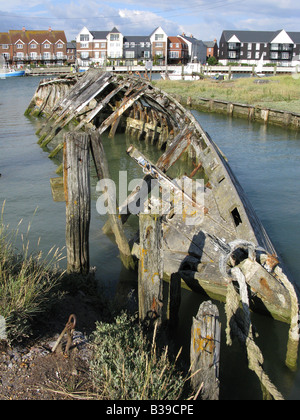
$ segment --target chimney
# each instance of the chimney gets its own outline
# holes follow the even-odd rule
[[[191,33],[190,38],[193,38],[193,35]]]
[[[22,30],[24,33],[26,30],[26,29],[23,25]]]
[[[48,31],[51,32],[52,32],[52,30],[50,26],[49,27]]]

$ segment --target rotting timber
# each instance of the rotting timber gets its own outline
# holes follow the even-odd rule
[[[134,135],[160,149],[162,153],[158,162],[153,163],[133,146],[126,152],[143,167],[149,190],[151,178],[157,179],[161,187],[166,183],[176,183],[168,175],[168,171],[177,160],[188,156],[191,164],[189,177],[205,179],[204,194],[204,207],[198,209],[200,216],[193,224],[185,224],[186,214],[176,214],[172,209],[162,219],[163,232],[162,251],[164,278],[170,278],[173,273],[179,273],[183,284],[194,291],[204,293],[213,298],[225,300],[228,284],[232,282],[238,287],[235,277],[236,270],[242,273],[248,285],[250,308],[267,313],[284,322],[290,322],[298,316],[298,300],[293,286],[288,279],[274,248],[264,228],[255,213],[241,186],[232,171],[225,156],[196,120],[193,115],[168,94],[154,87],[144,78],[128,75],[118,75],[93,69],[83,73],[41,81],[27,110],[27,115],[44,115],[45,123],[39,131],[39,145],[51,149],[49,157],[55,156],[64,147],[53,140],[62,129],[67,127],[70,132],[82,130],[91,131],[99,136],[108,129],[111,137],[119,130]],[[126,203],[119,203],[119,210],[126,208],[130,202],[140,199],[138,188],[129,195]],[[137,241],[132,248],[132,253],[139,259],[142,252]],[[196,208],[192,194],[188,205],[190,215]],[[120,211],[120,218],[123,225],[131,214]],[[153,206],[150,198],[145,205]],[[105,230],[110,230],[109,220]]]

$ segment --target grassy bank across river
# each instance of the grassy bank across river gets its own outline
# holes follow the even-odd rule
[[[291,76],[272,76],[274,77],[254,78],[241,78],[228,81],[218,81],[211,79],[198,80],[193,82],[189,81],[179,81],[163,80],[153,81],[154,85],[166,92],[181,98],[181,102],[186,104],[189,100],[195,107],[199,98],[228,101],[228,102],[244,104],[294,113],[300,113],[300,78],[296,78]]]

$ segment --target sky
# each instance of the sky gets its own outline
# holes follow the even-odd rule
[[[139,2],[132,0],[115,1],[111,0],[29,0],[0,0],[0,32],[6,32],[11,29],[22,29],[23,25],[27,29],[48,29],[50,25],[53,30],[64,30],[68,41],[74,39],[81,29],[85,26],[90,30],[108,31],[115,27],[124,35],[149,35],[156,27],[161,26],[169,37],[184,33],[188,36],[192,35],[198,39],[205,41],[216,39],[219,41],[223,30],[260,30],[275,31],[281,29],[300,32],[300,0],[189,0],[155,0]]]

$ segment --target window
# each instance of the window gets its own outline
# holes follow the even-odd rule
[[[2,49],[8,49],[8,45],[6,44],[2,44]]]
[[[18,57],[16,58],[23,58],[24,56],[25,55],[21,52],[17,52],[16,56]]]
[[[50,53],[49,52],[45,52],[43,55],[43,58],[46,59],[50,59]]]
[[[250,59],[251,59],[251,54],[252,56],[251,51],[248,51],[247,54],[247,58]]]
[[[252,50],[252,43],[248,43],[248,50]]]
[[[57,48],[62,49],[63,48],[63,44],[62,43],[58,43],[57,46]]]
[[[33,43],[30,45],[31,50],[32,49],[36,49],[37,48],[37,44]]]
[[[163,40],[164,36],[163,34],[155,34],[155,41]]]
[[[62,59],[63,57],[63,52],[57,52],[57,57],[58,59]]]
[[[231,58],[237,58],[237,55],[235,51],[229,51],[228,57]]]
[[[94,47],[95,45],[95,48],[99,48],[99,43],[95,43]]]
[[[256,52],[255,54],[255,58],[258,59],[260,58],[260,52]]]
[[[89,44],[85,42],[81,42],[80,44],[80,48],[88,48]]]
[[[270,58],[273,59],[278,59],[278,52],[271,52],[270,54]]]
[[[30,52],[30,58],[33,59],[37,59],[37,53],[35,52]]]
[[[110,41],[119,41],[120,37],[120,35],[118,34],[110,34]]]
[[[88,42],[89,40],[89,35],[87,34],[81,34],[80,37],[80,42]]]
[[[50,44],[44,44],[44,49],[50,49]]]
[[[179,58],[179,51],[170,51],[169,53],[169,57],[172,58]]]
[[[159,42],[158,42],[154,45],[157,47],[163,47],[163,43]]]
[[[260,50],[260,43],[256,43],[256,50]]]
[[[17,44],[17,49],[23,49],[23,44]]]
[[[163,51],[159,50],[157,50],[155,54],[155,55],[159,57],[163,57]]]
[[[80,59],[85,59],[89,58],[89,52],[81,52],[80,57],[82,58]]]
[[[131,42],[130,45],[130,47],[135,47],[135,42]]]
[[[101,50],[102,49],[106,48],[106,43],[104,42],[103,41],[100,45]]]
[[[130,46],[129,42],[125,42],[124,44],[124,48],[129,48],[129,44]]]
[[[103,60],[106,56],[106,52],[102,51],[100,54],[101,58],[103,58]]]
[[[140,45],[141,48],[144,48],[145,44],[144,46],[144,42],[141,42]]]
[[[143,51],[142,53],[142,57],[146,58],[150,58],[150,51]]]
[[[134,51],[126,51],[125,54],[125,58],[127,59],[136,57],[135,56]]]
[[[289,52],[283,52],[281,56],[282,59],[288,59],[286,60],[290,59],[290,55]]]

